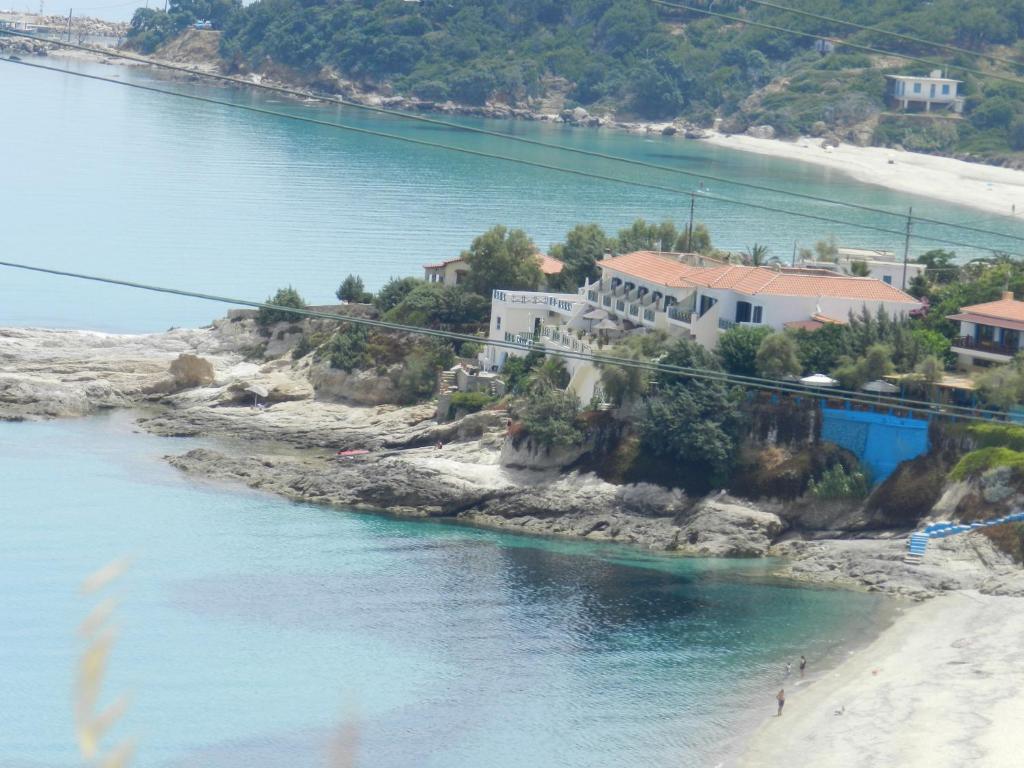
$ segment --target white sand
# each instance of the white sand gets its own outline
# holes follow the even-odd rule
[[[1024,764],[1024,599],[957,591],[909,609],[871,645],[813,683],[788,689],[784,716],[769,718],[755,735],[738,764],[741,768],[882,768],[890,766],[932,768],[1007,768]],[[767,693],[765,707],[774,709],[774,690]],[[844,706],[843,715],[833,713]]]
[[[843,172],[862,182],[880,185],[895,190],[958,204],[996,214],[1011,215],[1015,204],[1017,216],[1024,220],[1024,171],[990,166],[942,157],[875,147],[861,147],[845,144],[827,151],[822,148],[821,139],[805,138],[795,142],[754,138],[749,136],[713,134],[705,141],[714,145],[787,159],[809,162]]]

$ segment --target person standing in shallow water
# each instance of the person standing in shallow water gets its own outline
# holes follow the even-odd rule
[[[804,656],[801,654],[799,665],[800,677],[803,679],[804,675],[807,662]]]
[[[780,689],[776,697],[778,705],[777,717],[781,717],[783,710],[785,702],[785,694],[784,689]]]

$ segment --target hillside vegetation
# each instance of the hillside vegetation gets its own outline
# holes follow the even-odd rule
[[[174,0],[168,12],[139,9],[129,37],[143,50],[151,50],[198,18],[208,18],[222,31],[221,52],[226,68],[243,71],[287,68],[311,78],[333,73],[371,89],[385,89],[426,100],[478,105],[493,100],[521,108],[553,103],[628,118],[663,120],[682,117],[708,125],[715,116],[724,117],[731,131],[768,123],[779,136],[814,133],[936,152],[1009,156],[1024,147],[1024,86],[962,74],[957,65],[1019,74],[983,57],[986,53],[1017,60],[1024,31],[1024,0],[933,0],[786,0],[794,7],[977,51],[977,55],[948,54],[928,46],[833,24],[734,0],[714,2],[715,11],[939,61],[964,82],[960,92],[967,97],[967,120],[884,116],[884,73],[925,74],[931,67],[840,47],[825,56],[815,50],[815,40],[655,5],[646,0],[259,0],[243,8],[231,0]]]

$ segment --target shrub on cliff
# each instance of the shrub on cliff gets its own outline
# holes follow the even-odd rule
[[[335,293],[336,297],[341,301],[349,303],[366,303],[372,300],[372,295],[366,292],[362,278],[353,274],[349,274],[343,281]]]
[[[214,370],[212,365],[208,360],[189,354],[182,353],[170,365],[170,373],[174,381],[175,389],[185,389],[212,384],[214,380]]]
[[[574,394],[562,392],[556,389],[546,389],[533,392],[520,406],[521,429],[541,446],[548,448],[577,446],[584,440],[584,431],[579,420],[580,406],[578,398]]]
[[[385,320],[422,327],[445,328],[483,325],[487,322],[489,310],[489,301],[481,296],[467,291],[460,286],[452,287],[434,283],[422,282],[416,286],[396,305],[385,314]]]
[[[416,288],[425,283],[416,277],[408,277],[400,278],[392,277],[373,298],[373,304],[382,314],[387,312],[399,304]]]
[[[681,475],[700,479],[705,488],[725,486],[734,459],[741,422],[737,407],[737,394],[721,381],[659,373],[656,379],[659,394],[647,400],[647,411],[640,424],[641,446],[645,454],[679,467]],[[663,358],[664,364],[681,367],[722,370],[715,356],[694,342],[681,339]]]
[[[289,311],[285,308],[305,309],[307,305],[298,292],[290,286],[278,290],[273,297],[266,299],[265,303],[275,305],[274,307],[260,307],[257,314],[257,323],[262,329],[277,322],[294,320],[299,316]]]

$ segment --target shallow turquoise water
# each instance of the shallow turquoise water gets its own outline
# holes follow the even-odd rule
[[[421,265],[457,254],[473,237],[496,223],[525,228],[542,248],[556,242],[577,222],[596,221],[612,232],[639,217],[686,221],[687,198],[371,137],[0,63],[0,258],[259,300],[291,282],[312,302],[327,302],[346,273],[360,273],[371,290],[393,275],[421,274]],[[698,142],[520,122],[489,122],[488,127],[538,139],[905,212],[911,204],[917,214],[953,221],[986,219],[985,214],[865,185],[828,169],[706,146]],[[223,312],[222,306],[15,272],[0,271],[0,323],[140,331],[203,323]],[[164,83],[171,87],[430,140],[693,190],[696,180],[438,128],[339,108],[305,107],[255,94]],[[874,233],[699,199],[696,216],[710,225],[716,244],[738,250],[757,242],[768,244],[773,255],[789,259],[795,240],[806,247],[833,231],[844,244],[903,250],[903,235]],[[902,233],[905,221],[713,183],[711,192],[757,203],[879,225]],[[129,80],[150,81],[152,75],[132,69],[49,59],[46,63]],[[1006,249],[1021,243],[954,232],[920,224],[914,230]],[[1024,236],[1024,225],[996,221],[986,225]],[[915,253],[935,246],[915,239]]]
[[[75,766],[70,696],[75,658],[81,647],[74,630],[95,602],[76,591],[84,576],[117,557],[130,555],[134,563],[115,587],[119,636],[105,693],[131,692],[132,706],[119,732],[139,740],[139,766],[247,766],[324,765],[324,745],[342,719],[358,723],[360,766],[512,767],[714,765],[743,726],[770,711],[784,661],[805,652],[813,668],[822,666],[841,642],[868,631],[880,605],[876,597],[763,583],[766,563],[674,559],[615,546],[546,540],[320,508],[187,480],[159,458],[195,444],[133,433],[127,414],[67,422],[0,424],[0,738],[0,764],[7,766]]]

